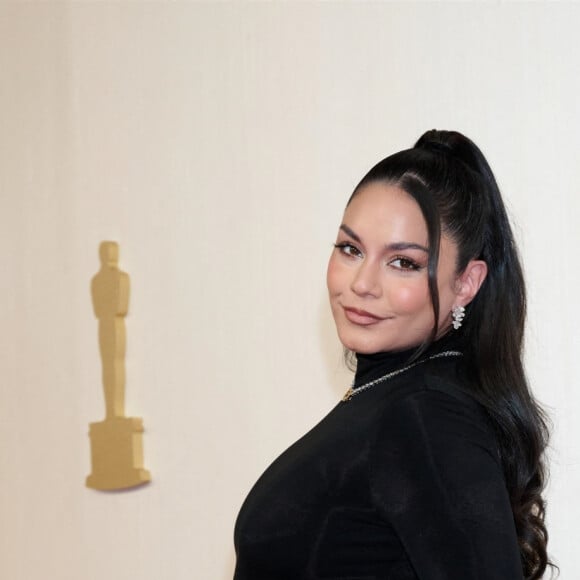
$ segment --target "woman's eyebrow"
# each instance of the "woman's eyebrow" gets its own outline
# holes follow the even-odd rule
[[[426,253],[429,252],[428,248],[419,244],[412,242],[393,242],[393,243],[385,245],[385,248],[389,251],[403,251],[407,250],[412,249],[420,250]],[[341,224],[340,229],[357,242],[362,244],[360,237],[350,228],[345,224]]]
[[[420,250],[426,253],[430,253],[429,252],[428,248],[419,244],[411,242],[395,242],[385,246],[387,250],[392,251],[402,251],[412,249]]]
[[[343,231],[349,236],[359,243],[361,243],[361,240],[359,236],[351,229],[350,229],[346,224],[342,223],[339,229]]]

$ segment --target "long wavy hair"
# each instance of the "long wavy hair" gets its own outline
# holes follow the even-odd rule
[[[475,298],[467,307],[463,325],[458,332],[463,346],[465,363],[473,395],[486,409],[496,433],[500,455],[518,537],[524,578],[531,580],[542,578],[547,566],[553,566],[547,556],[548,535],[544,521],[545,502],[542,496],[546,477],[544,453],[548,442],[547,418],[530,391],[522,362],[526,301],[525,283],[514,237],[495,177],[482,152],[471,140],[457,132],[432,130],[425,133],[412,148],[387,157],[372,168],[357,186],[348,203],[363,186],[372,182],[383,182],[400,187],[416,200],[425,218],[429,240],[428,281],[435,322],[431,335],[416,351],[413,358],[419,357],[438,336],[439,305],[437,270],[440,237],[444,232],[458,247],[457,274],[462,273],[471,259],[484,260],[488,269],[487,276]]]

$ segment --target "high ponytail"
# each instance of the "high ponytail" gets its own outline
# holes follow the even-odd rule
[[[365,184],[380,180],[399,186],[415,199],[420,207],[428,227],[430,252],[428,267],[430,293],[436,322],[439,308],[437,284],[438,240],[442,231],[456,243],[458,250],[457,272],[461,273],[472,259],[485,260],[488,270],[487,276],[475,298],[467,307],[465,320],[458,334],[463,346],[465,364],[473,395],[485,408],[497,435],[498,447],[511,504],[520,549],[523,573],[526,580],[540,579],[550,564],[547,554],[548,535],[544,521],[545,453],[548,440],[547,419],[529,388],[522,361],[526,304],[525,284],[517,248],[504,204],[493,172],[479,148],[465,136],[456,132],[431,130],[424,134],[412,148],[395,154],[378,163],[361,181],[352,196]],[[415,356],[419,356],[439,332],[435,325],[428,343],[421,346]]]

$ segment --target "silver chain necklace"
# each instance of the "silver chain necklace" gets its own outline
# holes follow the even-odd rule
[[[461,356],[463,355],[460,351],[450,350],[435,354],[425,359],[420,360],[394,371],[390,372],[355,389],[354,386],[354,379],[351,386],[344,395],[342,399],[343,402],[348,402],[356,395],[380,383],[388,380],[402,373],[407,371],[416,366],[431,360],[444,357]]]

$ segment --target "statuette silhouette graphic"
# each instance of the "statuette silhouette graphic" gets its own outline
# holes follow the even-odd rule
[[[119,249],[117,242],[103,241],[99,249],[101,268],[91,281],[91,291],[94,313],[98,321],[99,346],[102,365],[102,378],[104,393],[106,415],[103,421],[90,424],[92,472],[86,479],[86,486],[101,490],[109,490],[129,488],[149,482],[151,478],[149,472],[143,468],[143,450],[142,443],[143,423],[140,417],[125,417],[125,358],[126,336],[124,319],[128,312],[129,296],[129,276],[118,268]]]

